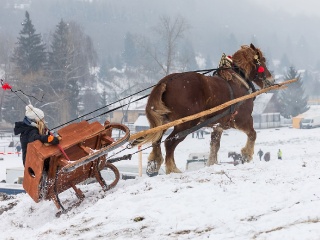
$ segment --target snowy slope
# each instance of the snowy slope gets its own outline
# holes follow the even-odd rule
[[[1,235],[0,239],[266,239],[271,240],[286,239],[320,239],[320,162],[319,155],[320,129],[302,129],[280,128],[259,130],[256,145],[256,153],[260,147],[264,152],[271,151],[271,162],[259,161],[258,156],[254,155],[254,161],[243,165],[221,164],[179,174],[162,175],[152,178],[144,177],[132,180],[120,181],[116,187],[106,194],[97,183],[81,187],[86,197],[82,204],[59,218],[55,217],[56,209],[53,203],[48,201],[36,203],[26,194],[21,194],[8,198],[0,197]],[[181,170],[185,170],[186,160],[191,152],[207,152],[210,140],[209,135],[205,135],[205,139],[197,139],[190,136],[180,144],[176,152],[177,165]],[[231,161],[227,157],[228,151],[239,151],[246,141],[245,134],[231,129],[223,134],[219,158],[220,162]],[[63,204],[69,205],[76,200],[73,191],[69,190],[61,195]],[[137,165],[137,153],[132,160],[120,163],[118,165]],[[280,147],[283,153],[283,161],[276,160],[276,153]],[[125,152],[135,152],[137,148]],[[147,154],[143,154],[143,158],[147,159]]]

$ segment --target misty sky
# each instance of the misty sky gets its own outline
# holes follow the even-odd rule
[[[319,12],[320,4],[319,0],[268,0],[252,0],[252,1],[277,11],[279,10],[286,11],[292,14],[302,14],[315,15],[319,16]]]

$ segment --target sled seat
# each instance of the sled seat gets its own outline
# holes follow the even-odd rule
[[[84,157],[89,155],[96,150],[98,150],[102,147],[112,144],[114,141],[111,137],[112,129],[104,126],[98,122],[88,123],[86,120],[79,123],[73,123],[59,130],[57,133],[62,138],[59,145],[46,145],[39,141],[28,143],[24,174],[23,187],[35,202],[38,202],[42,199],[51,199],[55,200],[56,195],[72,187],[80,199],[83,195],[79,189],[74,186],[91,177],[96,177],[97,171],[102,170],[105,162],[105,156],[101,157],[82,166],[69,173],[59,174],[60,169]]]

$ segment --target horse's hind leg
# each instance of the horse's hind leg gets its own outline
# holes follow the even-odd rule
[[[158,175],[159,170],[161,166],[164,161],[164,159],[162,155],[161,146],[161,139],[162,139],[161,137],[158,141],[152,144],[152,150],[148,157],[147,174],[149,177]]]
[[[210,151],[209,158],[207,162],[207,166],[212,166],[210,165],[216,164],[218,163],[217,156],[217,154],[220,148],[220,143],[221,137],[223,130],[223,128],[216,126],[217,127],[213,127],[213,131],[211,134]]]

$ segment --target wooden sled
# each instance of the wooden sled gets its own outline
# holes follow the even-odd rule
[[[79,204],[84,197],[82,191],[76,185],[90,178],[95,178],[106,192],[118,183],[120,176],[118,169],[111,163],[124,159],[119,158],[113,161],[106,160],[107,153],[117,148],[127,142],[130,136],[129,130],[125,125],[106,122],[104,126],[98,122],[88,123],[86,120],[79,123],[73,123],[61,129],[57,132],[61,139],[59,145],[51,145],[47,146],[39,141],[28,143],[24,174],[23,187],[35,202],[42,200],[52,200],[59,210],[66,211],[59,199],[59,194],[70,188],[74,189],[76,196],[80,199]],[[100,171],[104,169],[110,170],[113,175],[111,182],[107,183],[102,177]],[[113,128],[123,131],[122,137],[116,141],[111,137]]]

